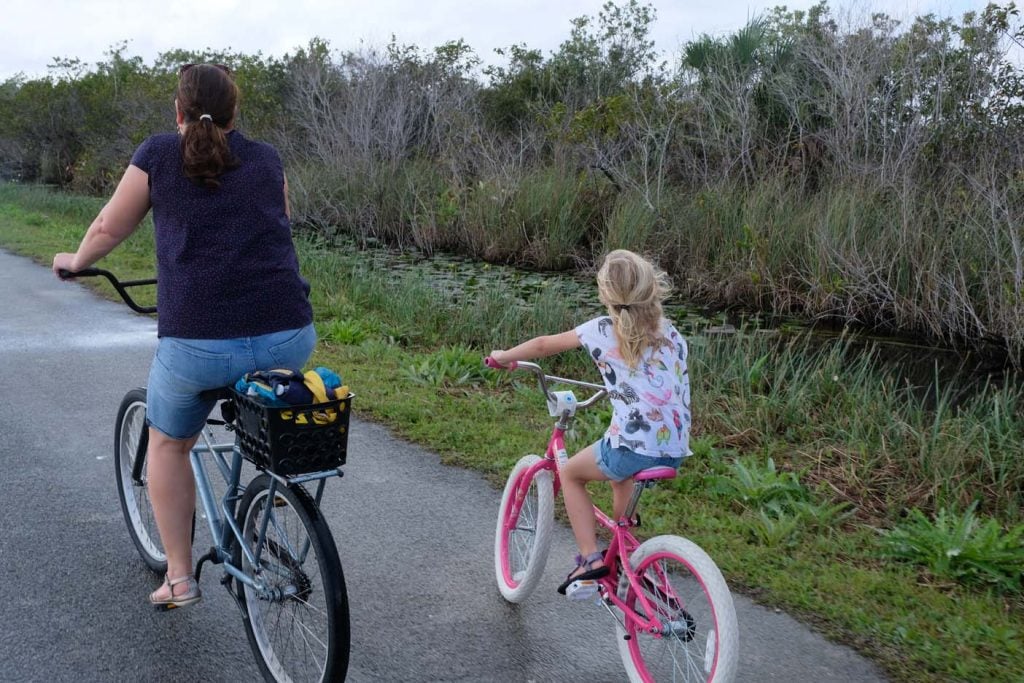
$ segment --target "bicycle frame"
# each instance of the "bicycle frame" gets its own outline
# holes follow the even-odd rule
[[[200,434],[202,444],[195,444],[189,454],[198,496],[206,515],[214,545],[199,561],[196,568],[195,577],[199,581],[203,564],[207,561],[223,565],[227,575],[254,589],[261,598],[279,599],[285,596],[271,594],[261,582],[233,565],[230,560],[233,544],[237,543],[251,565],[258,567],[261,554],[265,544],[267,528],[274,518],[273,505],[278,487],[301,484],[313,481],[318,482],[314,499],[318,508],[321,501],[327,478],[342,475],[341,469],[306,474],[287,478],[268,471],[271,481],[254,551],[244,539],[235,519],[237,504],[245,492],[240,483],[243,456],[236,443],[214,443],[214,435],[208,423]],[[128,306],[136,312],[147,314],[156,313],[156,306],[144,307],[135,302],[127,290],[132,287],[156,285],[157,279],[121,281],[108,271],[96,268],[88,268],[75,272],[60,270],[60,277],[67,279],[101,276],[108,280]],[[219,508],[215,501],[212,487],[202,458],[203,454],[211,454],[227,486]],[[135,456],[132,478],[136,485],[143,486],[142,470],[148,445],[148,432],[143,429]],[[308,540],[301,549],[285,548],[289,555],[301,564],[309,550],[310,544]],[[207,392],[213,397],[224,398],[218,391]],[[226,456],[229,452],[231,456],[230,464]],[[214,420],[209,424],[223,424]]]
[[[598,524],[611,532],[611,541],[605,554],[606,564],[610,569],[609,575],[598,582],[606,605],[613,604],[627,621],[656,637],[661,637],[664,628],[660,620],[655,617],[643,619],[619,597],[617,588],[620,579],[619,572],[620,566],[631,591],[635,593],[646,614],[653,614],[657,612],[639,588],[639,579],[628,560],[630,555],[641,544],[630,531],[640,490],[649,486],[644,482],[637,482],[637,489],[622,519],[613,520],[595,505],[593,509]],[[556,496],[560,490],[559,463],[560,452],[565,453],[564,435],[568,427],[560,421],[553,429],[544,458],[523,473],[517,486],[514,504],[507,511],[506,524],[511,524],[518,518],[528,491],[521,486],[522,482],[529,482],[539,470],[550,470],[554,478],[554,490]],[[613,563],[612,558],[619,560]]]
[[[629,530],[635,524],[632,520],[642,491],[652,485],[651,480],[634,483],[634,492],[621,519],[613,520],[594,504],[593,509],[597,523],[609,531],[612,537],[604,560],[610,571],[609,575],[598,581],[603,604],[611,611],[610,605],[614,605],[628,622],[658,638],[664,634],[664,628],[658,617],[642,618],[618,595],[619,573],[620,567],[628,585],[628,591],[635,594],[645,614],[656,614],[655,610],[640,588],[640,581],[629,561],[629,556],[641,544]],[[567,410],[561,414],[554,426],[543,458],[522,473],[517,483],[514,501],[506,511],[505,526],[510,531],[519,516],[528,492],[523,483],[529,483],[540,470],[552,471],[554,493],[557,497],[560,487],[560,463],[567,459],[565,436],[574,419],[574,411]],[[518,362],[515,367],[531,370],[538,376],[542,389],[550,401],[554,398],[547,387],[547,380],[599,390],[593,396],[578,404],[578,408],[588,408],[606,395],[604,386],[544,375],[540,367],[532,363]]]
[[[235,519],[237,504],[245,490],[240,485],[243,456],[236,443],[214,443],[213,431],[207,426],[200,435],[203,443],[194,445],[189,455],[198,495],[204,510],[215,545],[199,561],[196,571],[196,580],[200,578],[202,565],[207,559],[215,564],[223,564],[225,573],[255,590],[260,597],[279,599],[286,596],[271,595],[262,582],[233,565],[231,561],[232,544],[237,543],[251,565],[259,566],[260,556],[265,544],[267,528],[274,518],[273,505],[278,487],[318,481],[314,501],[319,508],[327,478],[342,475],[339,469],[286,478],[267,471],[271,479],[260,528],[256,539],[255,552],[246,541]],[[218,508],[202,456],[210,453],[227,486]],[[310,546],[308,539],[302,549],[286,548],[288,554],[300,564],[304,561]],[[229,462],[227,456],[229,452],[231,457]]]
[[[209,526],[213,544],[199,559],[190,578],[196,592],[163,600],[149,599],[160,611],[185,606],[201,599],[198,587],[205,562],[224,565],[220,581],[240,611],[250,646],[264,679],[277,681],[299,679],[342,680],[347,672],[351,640],[347,595],[341,563],[329,528],[319,510],[328,477],[343,475],[340,468],[308,473],[299,467],[279,467],[259,449],[273,447],[272,433],[250,450],[247,439],[240,438],[243,423],[237,421],[240,400],[230,386],[200,392],[200,398],[211,407],[220,400],[223,420],[208,418],[187,453],[198,499]],[[131,538],[149,570],[166,573],[169,561],[153,523],[156,517],[146,480],[149,428],[145,422],[147,390],[138,388],[127,391],[117,413],[114,450],[118,495]],[[129,307],[141,313],[156,313],[155,307],[138,306],[127,291],[131,287],[156,284],[155,279],[121,282],[108,271],[89,269],[76,272],[58,271],[62,279],[90,276],[105,276]],[[226,487],[218,502],[214,490],[207,458],[211,458]],[[219,425],[237,433],[230,443],[220,443],[212,428]],[[243,484],[243,459],[249,459],[262,474],[250,479],[251,470],[246,468]],[[336,457],[322,460],[322,468],[344,460]],[[308,452],[294,449],[283,448],[290,456]],[[317,481],[315,495],[304,484]],[[195,512],[193,508],[191,529],[194,542]]]

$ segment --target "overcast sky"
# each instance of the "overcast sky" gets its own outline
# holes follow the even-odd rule
[[[280,56],[316,37],[326,39],[335,50],[352,50],[364,46],[383,47],[394,33],[400,43],[429,48],[462,37],[485,62],[495,62],[494,48],[523,43],[547,55],[569,36],[571,18],[598,15],[603,0],[261,0],[3,0],[0,14],[0,81],[19,73],[31,77],[42,76],[55,57],[76,57],[91,65],[104,59],[104,52],[117,42],[128,41],[127,55],[139,55],[148,63],[161,52],[173,49],[230,49],[244,53]],[[741,27],[751,17],[779,4],[802,10],[814,4],[813,0],[650,0],[658,15],[652,31],[657,50],[675,55],[683,43],[704,33],[718,35]],[[931,12],[959,17],[965,10],[982,10],[988,0],[833,0],[830,5],[838,15],[852,8],[862,14],[864,7],[884,11],[899,18]]]

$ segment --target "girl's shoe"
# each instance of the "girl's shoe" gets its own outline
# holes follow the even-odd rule
[[[169,588],[169,597],[165,599],[155,598],[157,590],[150,594],[149,601],[157,610],[163,611],[192,605],[201,600],[202,594],[197,582],[193,575],[189,574],[172,580],[166,574],[164,584]],[[183,583],[190,588],[185,593],[175,594],[174,587]]]
[[[569,574],[566,579],[557,589],[559,594],[565,595],[568,587],[575,582],[580,581],[593,581],[605,577],[610,573],[610,569],[605,565],[595,568],[593,566],[595,562],[604,562],[604,551],[599,551],[588,555],[585,559],[579,555],[576,556],[576,566]],[[576,572],[582,568],[583,572]]]

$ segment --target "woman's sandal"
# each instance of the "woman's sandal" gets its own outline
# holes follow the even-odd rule
[[[174,579],[170,579],[166,574],[164,583],[161,588],[165,585],[169,587],[169,597],[165,599],[157,599],[155,595],[159,588],[148,596],[150,603],[158,610],[163,611],[192,605],[201,600],[202,594],[197,582],[192,574]],[[191,589],[182,594],[175,595],[174,587],[183,583],[191,585]]]
[[[599,551],[588,555],[586,558],[576,555],[576,566],[570,573],[562,584],[557,589],[559,594],[565,595],[568,587],[576,581],[591,581],[603,578],[610,573],[609,567],[605,565],[597,568],[593,568],[594,563],[600,561],[604,562],[604,551]],[[577,574],[575,572],[580,569],[585,570]]]

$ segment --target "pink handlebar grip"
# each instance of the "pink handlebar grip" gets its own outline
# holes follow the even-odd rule
[[[517,365],[516,361],[513,361],[507,365],[502,365],[489,356],[484,359],[484,364],[493,369],[510,370],[514,370]]]

